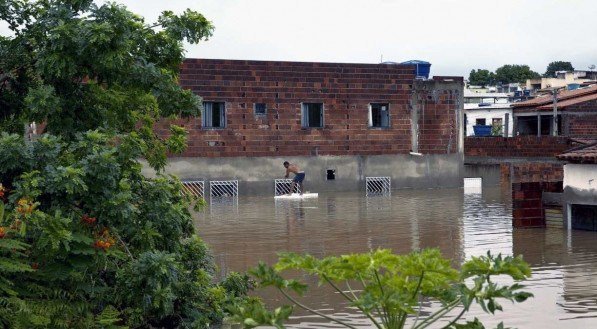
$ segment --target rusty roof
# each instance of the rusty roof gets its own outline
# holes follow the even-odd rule
[[[588,87],[580,89],[572,90],[565,90],[558,92],[557,99],[558,97],[558,104],[565,100],[576,98],[597,93],[597,85],[592,85]],[[528,107],[535,107],[550,104],[554,101],[552,95],[545,95],[529,100],[521,102],[513,103],[512,106],[513,108]]]
[[[585,96],[577,97],[560,101],[557,102],[557,105],[558,109],[562,109],[567,107],[568,106],[574,105],[585,102],[593,100],[597,100],[597,93],[593,93],[595,94],[590,94]],[[544,105],[537,107],[540,110],[548,110],[553,109],[553,105],[551,104],[547,104],[549,105]]]
[[[564,160],[576,163],[580,163],[597,164],[597,141],[593,140],[593,143],[587,145],[583,145],[569,150],[564,153],[557,156],[558,159]]]

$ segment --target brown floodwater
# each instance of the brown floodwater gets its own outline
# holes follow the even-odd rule
[[[489,249],[494,253],[522,255],[532,266],[534,276],[524,284],[536,296],[519,305],[503,301],[504,311],[493,316],[484,314],[480,309],[473,309],[467,318],[479,317],[489,329],[501,321],[507,326],[522,328],[597,328],[597,232],[571,231],[560,229],[513,229],[511,225],[511,206],[510,191],[502,188],[489,188],[480,193],[466,194],[462,189],[394,190],[391,197],[365,197],[363,192],[321,193],[318,199],[276,201],[270,196],[240,197],[237,203],[214,203],[195,215],[199,235],[211,246],[220,276],[229,271],[243,271],[262,261],[274,264],[277,252],[290,251],[320,256],[364,252],[377,248],[389,248],[398,253],[405,253],[422,248],[436,247],[457,266],[471,256],[485,254]],[[303,300],[309,306],[363,328],[369,328],[368,321],[346,303],[339,295],[325,289],[311,289]],[[336,324],[296,310],[288,328],[339,328]],[[274,290],[258,292],[268,304],[279,305],[285,301]],[[317,283],[311,278],[304,278],[314,287]]]

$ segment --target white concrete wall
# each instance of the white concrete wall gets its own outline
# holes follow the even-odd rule
[[[300,169],[306,171],[305,188],[310,191],[320,192],[325,191],[340,191],[363,190],[365,178],[371,176],[388,176],[392,178],[392,189],[415,188],[459,187],[462,183],[463,158],[461,153],[417,156],[401,154],[393,155],[365,156],[259,157],[238,157],[206,158],[196,157],[190,158],[178,157],[168,159],[166,173],[177,175],[180,179],[207,180],[239,180],[239,187],[244,193],[271,194],[273,190],[274,179],[283,178],[286,169],[282,165],[285,160],[298,165]],[[336,180],[326,180],[326,169],[336,170]],[[150,176],[155,175],[153,171],[145,165],[144,174]]]
[[[589,193],[597,196],[597,164],[566,164],[564,167],[564,188],[567,188],[575,190],[584,194]]]
[[[467,118],[466,128],[467,136],[474,136],[474,131],[473,127],[476,123],[476,118],[486,119],[486,124],[491,126],[493,118],[501,118],[504,125],[505,123],[505,114],[508,113],[509,117],[508,137],[512,137],[513,131],[513,118],[511,109],[485,109],[481,108],[479,109],[465,109],[465,113]]]

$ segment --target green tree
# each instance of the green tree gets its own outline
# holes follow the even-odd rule
[[[574,67],[572,66],[571,62],[561,61],[556,61],[549,63],[546,69],[546,71],[543,75],[543,77],[555,77],[555,73],[558,71],[574,71]]]
[[[179,152],[185,148],[186,134],[181,127],[172,126],[169,138],[162,139],[152,131],[153,123],[163,117],[199,115],[201,99],[177,85],[178,70],[184,57],[183,41],[196,43],[209,37],[214,27],[201,14],[188,10],[180,16],[166,10],[154,24],[114,3],[97,6],[90,0],[5,0],[0,3],[0,19],[10,27],[11,35],[0,38],[0,160],[0,205],[0,327],[19,328],[92,328],[207,327],[222,320],[225,303],[246,293],[246,280],[235,275],[232,283],[213,284],[214,266],[207,247],[196,234],[188,207],[195,201],[183,196],[178,179],[162,174],[167,152]],[[45,123],[47,133],[34,141],[24,139],[23,126],[32,121]],[[142,175],[142,157],[158,172],[153,179]]]
[[[535,79],[541,77],[539,73],[532,71],[528,65],[513,65],[504,65],[495,70],[495,77],[496,81],[503,84],[512,83],[522,83],[529,79]]]
[[[495,83],[495,74],[485,69],[480,69],[476,70],[472,69],[469,75],[469,84],[472,85],[476,85],[484,87],[491,84]]]

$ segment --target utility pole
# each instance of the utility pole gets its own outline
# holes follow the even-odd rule
[[[553,88],[553,113],[552,130],[552,134],[553,136],[557,136],[558,134],[558,128],[557,109],[557,88]]]

